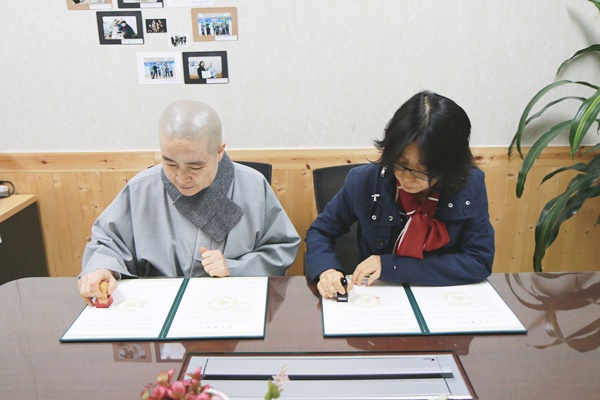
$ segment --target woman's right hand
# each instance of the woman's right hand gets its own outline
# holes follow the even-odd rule
[[[320,274],[319,277],[320,279],[317,285],[317,289],[323,298],[331,298],[335,297],[336,293],[344,294],[346,293],[340,280],[344,277],[343,273],[335,269],[328,269]],[[348,292],[352,289],[352,285],[349,281],[347,292]]]

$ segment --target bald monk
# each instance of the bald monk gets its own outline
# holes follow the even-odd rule
[[[130,180],[124,188],[93,224],[91,240],[85,248],[78,285],[80,294],[88,305],[93,306],[92,298],[101,296],[100,282],[109,282],[108,295],[116,290],[116,281],[122,277],[200,277],[261,276],[284,275],[295,258],[300,242],[298,234],[264,176],[255,170],[231,161],[225,151],[220,118],[213,108],[201,102],[181,100],[169,105],[160,116],[159,135],[162,164],[147,169]]]

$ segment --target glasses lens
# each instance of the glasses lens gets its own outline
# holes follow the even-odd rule
[[[426,173],[418,171],[413,170],[412,169],[411,174],[418,179],[426,181],[428,181],[428,176]]]

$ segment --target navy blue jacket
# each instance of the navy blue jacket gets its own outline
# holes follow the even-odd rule
[[[462,189],[452,194],[447,193],[442,189],[435,218],[445,223],[450,237],[449,244],[437,250],[425,253],[424,260],[392,254],[395,242],[405,223],[405,219],[401,209],[395,202],[396,179],[393,172],[384,170],[379,164],[368,164],[353,168],[349,173],[342,188],[310,226],[305,239],[307,247],[306,259],[309,277],[316,280],[323,271],[333,268],[346,273],[336,256],[333,239],[349,231],[352,224],[358,221],[359,225],[358,243],[361,261],[372,255],[381,255],[382,269],[380,279],[394,282],[427,285],[452,285],[472,283],[482,281],[491,274],[494,254],[494,232],[489,220],[487,196],[483,171],[473,168]]]

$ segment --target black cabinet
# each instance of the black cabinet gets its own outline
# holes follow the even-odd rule
[[[34,277],[49,276],[37,201],[34,195],[14,195],[7,198],[0,198],[0,285],[12,280],[26,277]]]

